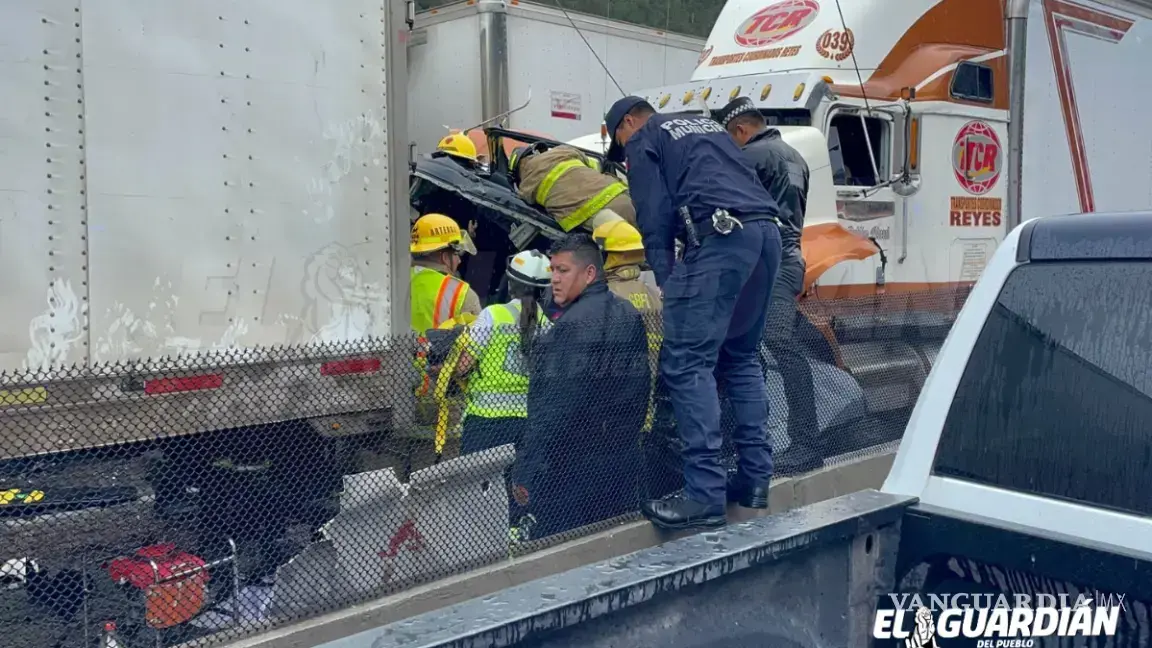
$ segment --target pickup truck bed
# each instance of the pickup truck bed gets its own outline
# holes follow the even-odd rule
[[[890,607],[888,593],[1003,593],[1011,597],[1018,593],[1125,594],[1119,633],[1103,646],[1148,645],[1148,601],[1152,599],[1152,555],[1125,555],[1062,538],[944,512],[918,503],[917,498],[866,490],[783,513],[668,542],[660,546],[532,582],[482,598],[323,644],[321,648],[447,648],[513,646],[520,648],[715,648],[728,647],[815,648],[871,645],[877,607]],[[1084,638],[1049,639],[1035,645],[1097,646]],[[969,645],[962,639],[948,639],[944,645]]]
[[[891,589],[904,510],[916,499],[868,490],[784,513],[676,540],[660,546],[515,587],[487,597],[324,644],[323,648],[424,648],[457,646],[577,647],[623,646],[672,648],[736,646],[857,646],[870,633],[875,598]]]

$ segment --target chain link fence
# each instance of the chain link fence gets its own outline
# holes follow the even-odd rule
[[[541,330],[524,350],[515,334],[441,334],[303,348],[268,348],[1,377],[0,388],[0,586],[0,632],[7,647],[98,646],[107,623],[114,624],[123,646],[212,645],[350,605],[636,519],[640,499],[674,493],[682,484],[674,417],[658,382],[646,335],[588,335],[566,342],[559,324]],[[777,457],[793,456],[777,473],[802,470],[891,447],[898,439],[932,361],[967,291],[809,302],[797,327],[812,378],[816,417],[800,444],[789,431],[788,399],[779,363],[766,345],[762,354],[771,409],[769,433]],[[479,389],[492,366],[526,379]],[[605,322],[602,331],[639,330],[656,322]]]

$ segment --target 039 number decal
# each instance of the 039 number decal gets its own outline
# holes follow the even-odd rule
[[[852,53],[854,46],[854,33],[849,29],[840,30],[828,29],[817,39],[816,48],[817,53],[824,58],[838,62],[848,58]]]

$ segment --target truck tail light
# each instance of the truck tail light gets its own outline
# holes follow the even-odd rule
[[[223,376],[219,374],[208,374],[202,375],[153,379],[144,381],[144,393],[149,394],[158,394],[216,389],[223,385]]]
[[[337,376],[355,374],[369,374],[378,372],[381,367],[381,361],[377,358],[356,358],[344,360],[328,362],[323,364],[320,369],[321,375],[328,376]]]

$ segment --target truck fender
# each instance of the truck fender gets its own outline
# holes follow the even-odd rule
[[[867,238],[849,230],[837,222],[808,226],[803,229],[801,240],[801,250],[805,265],[805,272],[803,282],[803,292],[807,293],[815,282],[827,271],[841,262],[851,260],[863,260],[871,257],[879,252],[877,246]]]

